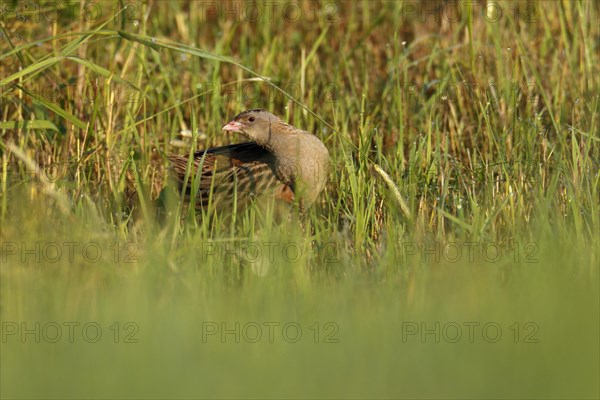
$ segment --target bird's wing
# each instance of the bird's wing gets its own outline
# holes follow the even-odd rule
[[[279,179],[276,173],[274,155],[254,142],[243,143],[213,148],[207,150],[194,153],[194,168],[189,172],[186,183],[186,175],[188,164],[188,156],[173,155],[169,156],[173,169],[173,174],[181,189],[185,184],[185,194],[188,201],[191,194],[195,192],[196,205],[203,206],[207,204],[211,195],[220,201],[232,200],[237,196],[238,203],[242,203],[252,197],[262,194],[272,195],[287,201],[293,201],[293,189],[292,184]],[[201,171],[200,175],[196,174]]]

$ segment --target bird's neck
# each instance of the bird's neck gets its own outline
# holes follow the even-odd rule
[[[288,130],[289,128],[294,129],[287,124],[281,122],[270,126],[268,134],[258,138],[254,138],[257,144],[271,152],[277,157],[287,157],[297,145],[298,140],[298,135]]]

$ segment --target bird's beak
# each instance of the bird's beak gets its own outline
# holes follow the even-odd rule
[[[242,133],[242,125],[241,123],[234,120],[232,121],[231,121],[222,127],[223,130],[233,132]]]

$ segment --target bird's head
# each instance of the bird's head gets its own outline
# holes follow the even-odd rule
[[[239,114],[231,121],[221,128],[226,131],[239,133],[250,139],[262,144],[269,142],[273,133],[281,133],[281,128],[287,125],[276,116],[262,109],[252,109]]]

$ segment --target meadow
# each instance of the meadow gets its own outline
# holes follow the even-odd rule
[[[247,2],[122,0],[71,2],[1,1],[0,9],[0,398],[600,398],[600,281],[600,6],[594,1],[526,2],[365,1]],[[305,215],[282,222],[272,209],[221,210],[198,217],[182,204],[168,177],[167,153],[183,153],[244,140],[221,132],[221,127],[239,112],[261,107],[320,137],[331,153],[332,165],[326,190]]]

